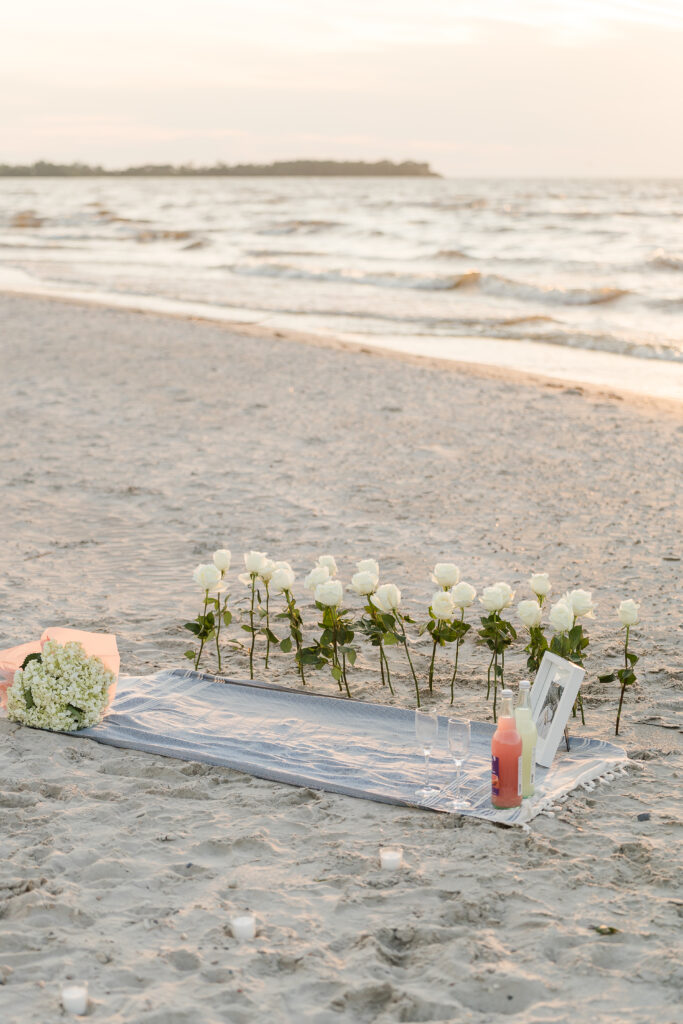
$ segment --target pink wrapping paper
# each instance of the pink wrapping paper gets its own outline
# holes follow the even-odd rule
[[[120,659],[115,635],[104,633],[94,633],[62,627],[50,627],[43,632],[40,640],[20,645],[0,651],[0,706],[4,706],[6,699],[6,691],[13,681],[15,672],[22,664],[28,654],[41,652],[46,641],[53,640],[62,645],[75,640],[82,645],[87,655],[96,657],[115,675],[114,682],[109,686],[107,706],[107,710],[113,701],[116,691],[120,666]]]

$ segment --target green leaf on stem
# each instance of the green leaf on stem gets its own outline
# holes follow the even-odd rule
[[[83,710],[68,702],[66,705],[67,710],[72,714],[76,721],[77,726],[81,726],[84,716]]]
[[[27,655],[20,666],[22,670],[32,661],[42,662],[42,656],[40,652],[35,652]]]

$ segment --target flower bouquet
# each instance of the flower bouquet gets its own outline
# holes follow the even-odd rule
[[[107,634],[95,634],[66,629],[46,630],[39,643],[23,645],[0,653],[0,667],[9,684],[6,689],[7,713],[9,718],[33,727],[65,732],[90,727],[100,721],[114,698],[118,676],[119,660],[115,637]]]

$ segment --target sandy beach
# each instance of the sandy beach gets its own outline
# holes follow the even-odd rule
[[[298,576],[297,595],[313,621],[300,580],[319,554],[333,553],[346,582],[359,558],[377,557],[385,580],[399,584],[411,615],[422,616],[433,588],[428,575],[435,561],[454,561],[477,589],[502,578],[530,598],[525,582],[532,571],[548,571],[556,594],[574,586],[590,589],[597,607],[587,665],[585,735],[612,740],[619,689],[596,678],[616,666],[622,651],[615,608],[624,597],[642,601],[642,623],[634,634],[640,684],[627,696],[621,740],[631,760],[628,774],[571,797],[525,831],[394,807],[260,781],[232,771],[101,746],[86,739],[35,732],[0,718],[0,1018],[8,1024],[50,1024],[63,1019],[58,992],[68,976],[90,980],[92,1019],[120,1024],[250,1024],[254,1022],[494,1022],[504,1015],[524,1024],[571,1021],[674,1024],[682,977],[676,937],[680,914],[680,771],[683,406],[592,387],[306,339],[45,299],[0,295],[0,352],[3,386],[0,647],[35,639],[48,624],[117,633],[124,675],[186,665],[183,623],[199,611],[190,572],[220,546],[231,548],[235,565],[250,547],[291,562]],[[350,681],[356,698],[414,706],[412,683],[395,653],[396,698],[382,689],[376,659],[364,648]],[[456,696],[458,712],[486,720],[486,656],[467,641]],[[229,917],[248,908],[258,917],[257,940],[239,946],[229,933]],[[380,872],[378,844],[399,842],[405,850],[406,871]],[[295,687],[291,659],[276,656],[266,678]],[[520,643],[505,662],[515,683],[526,674]],[[446,711],[448,665],[442,660],[434,706]],[[233,605],[244,608],[247,593],[231,570]],[[246,675],[245,655],[227,657],[229,675]],[[421,644],[415,655],[424,676],[429,648]],[[333,693],[334,684],[321,672],[314,688]]]

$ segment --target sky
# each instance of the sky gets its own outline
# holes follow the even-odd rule
[[[261,162],[295,158],[423,160],[447,175],[683,176],[683,0],[253,0],[119,0],[113,5],[83,0],[13,0],[0,15],[0,162],[83,161],[117,167],[146,162]]]

